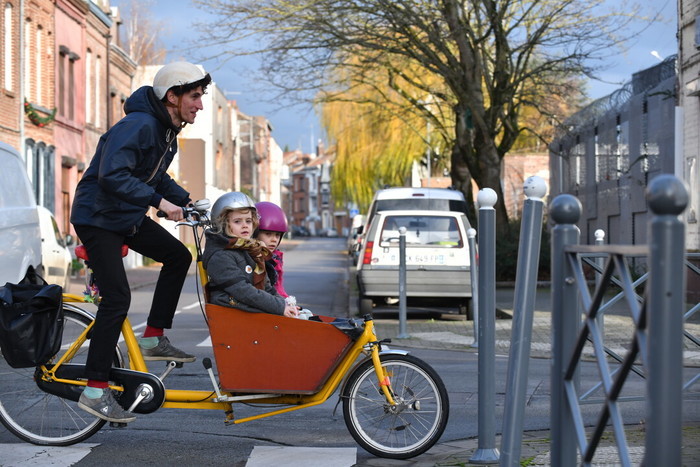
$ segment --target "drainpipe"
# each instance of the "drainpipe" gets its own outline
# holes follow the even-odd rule
[[[25,168],[26,166],[25,128],[24,119],[24,98],[25,94],[24,83],[24,71],[26,58],[24,54],[25,52],[24,21],[24,0],[20,0],[19,5],[19,13],[20,19],[18,28],[19,30],[19,53],[20,57],[19,64],[19,87],[20,115],[19,124],[20,142],[19,147],[22,160],[25,161]]]

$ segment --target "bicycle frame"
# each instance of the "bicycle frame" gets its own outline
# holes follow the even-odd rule
[[[358,358],[362,354],[368,355],[372,360],[380,387],[389,404],[395,405],[390,388],[390,380],[380,361],[380,343],[376,337],[373,321],[369,318],[365,323],[363,333],[350,346],[317,392],[310,394],[265,394],[248,393],[240,394],[216,390],[183,390],[165,389],[163,408],[214,410],[225,410],[227,418],[226,422],[238,424],[322,404],[334,393],[346,375],[350,373]],[[42,366],[42,380],[85,387],[87,380],[57,378],[56,373],[61,366],[72,359],[87,340],[87,337],[94,324],[94,320],[50,368]],[[121,331],[127,350],[130,371],[150,373],[139,347],[138,342],[128,318],[125,318]],[[281,405],[289,406],[238,420],[234,420],[232,403],[250,401],[251,399],[260,404]],[[202,262],[201,240],[196,230],[205,226],[199,219],[191,220],[177,224],[190,226],[193,230],[197,255],[197,269],[201,285],[204,289],[208,281],[208,276]],[[85,303],[87,298],[75,294],[63,293],[64,302],[75,303]],[[114,390],[123,391],[122,386],[109,386]]]
[[[202,390],[180,390],[166,389],[163,408],[196,409],[207,410],[218,409],[227,412],[227,422],[238,424],[322,404],[330,397],[353,367],[356,360],[362,353],[369,354],[372,359],[380,386],[388,402],[393,405],[394,401],[391,394],[389,377],[382,367],[379,358],[380,346],[376,339],[372,320],[367,320],[362,334],[352,345],[318,392],[308,395],[243,394],[239,395],[227,393],[221,397],[214,391]],[[86,341],[94,322],[93,321],[50,368],[42,366],[43,380],[79,386],[86,386],[86,380],[61,379],[55,376],[60,366],[71,359]],[[121,329],[129,355],[129,369],[148,373],[149,371],[128,318],[126,318]],[[248,401],[253,399],[259,404],[288,405],[292,406],[237,420],[233,419],[232,403]],[[123,386],[109,386],[114,390],[123,391]]]

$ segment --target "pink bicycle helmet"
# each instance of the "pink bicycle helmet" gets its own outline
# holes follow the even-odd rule
[[[284,233],[286,233],[288,229],[288,224],[286,216],[283,210],[275,204],[271,202],[258,202],[255,206],[260,217],[258,229],[263,230]]]

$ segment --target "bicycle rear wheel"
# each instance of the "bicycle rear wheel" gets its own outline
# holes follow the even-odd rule
[[[38,445],[64,446],[81,442],[96,433],[106,422],[79,409],[76,402],[43,392],[34,380],[36,368],[22,368],[18,369],[10,367],[0,353],[0,421],[11,432],[23,440]],[[66,350],[93,320],[89,314],[70,305],[64,304],[64,327],[60,354]],[[70,363],[84,364],[87,356],[89,340],[81,348]],[[119,364],[119,356],[115,353],[115,364]]]
[[[345,422],[353,438],[367,451],[379,457],[405,459],[416,456],[426,451],[438,441],[447,424],[449,412],[449,402],[447,392],[443,382],[434,370],[428,364],[412,355],[381,355],[380,359],[391,383],[391,388],[396,405],[389,405],[381,389],[371,360],[364,361],[349,377],[342,395]]]

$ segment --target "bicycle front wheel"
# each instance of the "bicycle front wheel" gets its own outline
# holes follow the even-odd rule
[[[106,422],[78,408],[76,402],[43,392],[35,381],[36,368],[11,368],[0,353],[0,421],[11,432],[23,440],[38,445],[65,446],[80,442],[95,434]],[[70,346],[90,323],[92,319],[88,313],[75,311],[73,306],[64,304],[64,326],[60,354]],[[70,363],[84,364],[87,356],[89,340],[80,349]]]
[[[402,459],[414,457],[428,450],[438,441],[447,424],[449,412],[449,402],[447,392],[443,382],[434,370],[428,364],[412,355],[380,355],[382,365],[390,379],[392,393],[396,404],[392,406],[388,403],[380,386],[371,360],[364,361],[349,377],[342,396],[345,422],[353,438],[367,451],[379,457]]]

